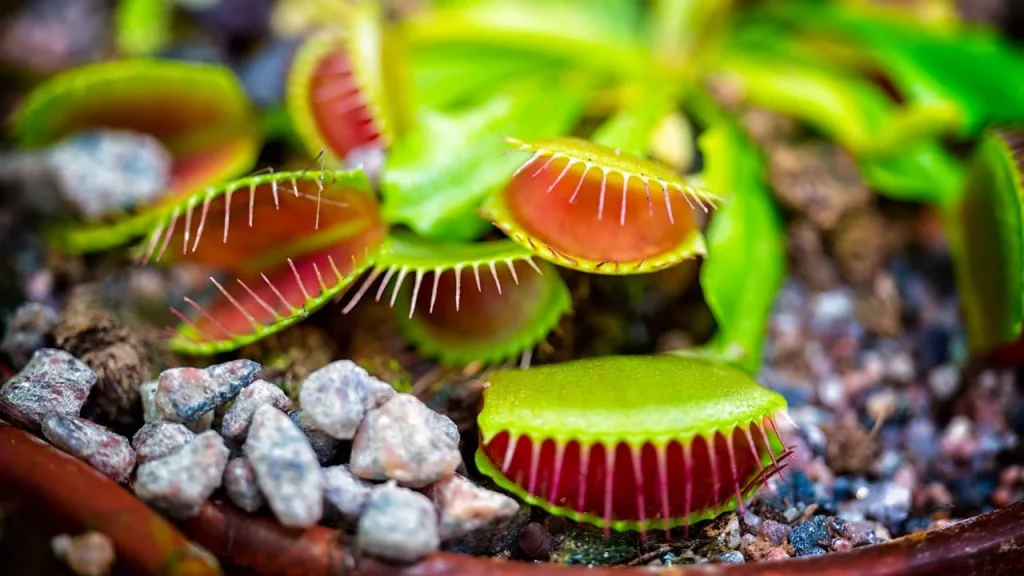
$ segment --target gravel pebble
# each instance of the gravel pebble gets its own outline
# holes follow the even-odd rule
[[[90,531],[76,536],[71,536],[67,534],[58,535],[51,540],[51,548],[55,556],[62,560],[72,572],[79,576],[104,576],[109,574],[116,558],[114,545],[111,539],[103,533]]]
[[[718,560],[722,563],[733,564],[744,563],[745,561],[743,554],[736,550],[726,552],[718,555]]]
[[[361,515],[369,499],[373,485],[353,475],[346,464],[322,469],[324,488],[324,496],[327,502],[347,520],[355,520]]]
[[[43,422],[42,429],[43,435],[58,448],[86,462],[105,475],[118,482],[124,482],[135,467],[136,455],[127,439],[108,430],[104,427],[79,417],[56,415],[48,418]]]
[[[398,486],[393,481],[374,489],[359,522],[356,539],[359,549],[364,553],[394,561],[412,563],[439,549],[440,541],[436,509],[426,496]]]
[[[147,462],[138,468],[134,489],[137,496],[173,517],[186,518],[196,514],[204,502],[221,484],[223,475],[230,453],[222,438],[215,431],[207,431],[197,436],[191,443],[169,456]]]
[[[478,486],[471,481],[458,474],[454,474],[431,485],[427,491],[440,512],[440,536],[443,541],[461,536],[515,516],[519,509],[518,503],[507,496]]]
[[[826,516],[816,516],[810,520],[799,523],[792,528],[789,539],[794,548],[796,557],[818,555],[825,552],[821,546],[828,546],[831,541],[827,528],[828,523]]]
[[[231,460],[225,468],[223,481],[226,492],[230,500],[241,509],[251,513],[256,512],[266,503],[260,491],[254,468],[249,460],[244,457],[240,457]]]
[[[238,394],[241,389],[249,385],[255,378],[261,368],[259,364],[250,360],[240,359],[202,369],[186,367],[168,369],[161,373],[154,400],[160,419],[177,422],[191,422],[212,411]]]
[[[380,406],[395,395],[395,391],[390,385],[371,376],[366,370],[349,360],[339,360],[315,371],[303,382],[299,395],[299,403],[305,412],[321,431],[341,440],[352,439],[367,411]]]
[[[783,544],[789,536],[791,529],[788,525],[769,519],[765,519],[761,524],[759,532],[762,536],[774,545],[778,546]]]
[[[14,312],[8,323],[3,339],[0,343],[0,351],[7,355],[14,368],[21,368],[27,364],[36,350],[43,348],[46,344],[51,330],[58,320],[58,314],[50,307],[38,302],[27,302],[20,305]]]
[[[341,441],[334,438],[317,428],[314,422],[301,410],[296,410],[289,413],[289,417],[306,436],[317,457],[320,464],[325,465],[329,463],[334,457],[337,451]]]
[[[525,553],[532,558],[544,561],[548,560],[554,549],[554,538],[546,528],[541,524],[534,522],[524,527],[518,536],[517,540],[520,546]]]
[[[363,478],[374,480],[395,479],[402,485],[419,488],[451,475],[461,462],[458,442],[453,441],[449,419],[434,412],[414,396],[407,394],[398,394],[379,408],[370,412],[362,422],[353,442],[350,467],[353,473]]]
[[[26,428],[38,429],[46,418],[53,415],[78,416],[97,377],[89,367],[63,350],[45,348],[36,351],[25,367],[0,388],[0,412]]]
[[[136,451],[137,463],[140,465],[146,462],[168,456],[187,445],[195,438],[195,434],[183,425],[178,423],[155,421],[144,424],[132,438],[132,446]]]
[[[260,488],[270,507],[281,524],[290,527],[304,527],[314,525],[321,519],[323,510],[323,482],[317,457],[305,435],[286,414],[270,405],[264,404],[257,409],[253,416],[244,449],[255,471]]]
[[[248,429],[252,415],[261,405],[268,404],[286,412],[292,409],[292,402],[284,392],[274,384],[261,380],[257,380],[242,390],[222,418],[221,433],[224,438],[237,442],[243,442]]]

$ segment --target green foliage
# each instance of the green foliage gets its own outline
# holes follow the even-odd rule
[[[706,183],[715,189],[732,192],[725,204],[716,214],[707,231],[708,260],[701,270],[701,284],[706,299],[717,320],[719,329],[710,346],[715,353],[752,372],[759,369],[767,323],[776,292],[781,285],[786,271],[786,258],[782,218],[763,179],[764,165],[759,153],[733,124],[722,122],[701,135],[700,146],[707,159]]]
[[[447,240],[470,240],[478,237],[491,227],[489,223],[479,217],[476,211],[487,196],[502,188],[521,160],[505,153],[509,150],[504,138],[511,134],[521,138],[543,138],[566,132],[579,121],[588,89],[584,86],[577,86],[556,75],[541,75],[508,85],[474,107],[452,112],[422,109],[414,129],[390,151],[381,182],[385,218],[392,222],[404,224],[427,238]]]
[[[988,131],[975,151],[969,166],[963,197],[945,210],[945,223],[954,257],[956,274],[968,335],[968,345],[973,354],[983,354],[1019,338],[1024,320],[1024,168],[1020,147],[1024,139],[1019,131]]]
[[[119,0],[116,11],[116,43],[122,53],[131,56],[144,56],[151,55],[165,46],[169,40],[173,16],[173,6],[171,0]]]

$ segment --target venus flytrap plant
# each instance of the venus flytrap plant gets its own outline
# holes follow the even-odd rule
[[[571,306],[569,291],[555,269],[544,262],[535,262],[531,253],[508,240],[473,243],[451,243],[426,241],[407,232],[395,231],[390,236],[366,279],[342,311],[349,312],[380,278],[374,299],[379,301],[394,280],[389,303],[396,311],[402,330],[424,355],[438,358],[445,364],[467,365],[473,362],[496,363],[530,352],[554,327]]]
[[[69,252],[93,252],[122,245],[144,234],[156,215],[165,207],[196,191],[250,169],[255,160],[260,142],[249,105],[238,81],[229,71],[218,66],[143,59],[136,59],[87,65],[55,76],[34,90],[26,99],[15,116],[13,130],[19,145],[28,149],[38,149],[83,131],[102,129],[136,132],[156,137],[173,157],[169,185],[154,203],[136,207],[132,214],[114,213],[95,221],[67,222],[53,227],[50,237],[62,249]]]
[[[202,265],[216,273],[226,273],[231,280],[209,278],[215,290],[213,300],[204,307],[191,298],[184,299],[193,314],[171,309],[182,322],[170,343],[172,349],[193,354],[212,354],[239,348],[296,323],[337,296],[370,265],[386,234],[377,203],[364,174],[359,171],[305,171],[255,175],[201,191],[163,210],[147,240],[139,248],[141,262],[189,262]]]
[[[507,490],[549,512],[615,530],[640,530],[686,526],[740,506],[771,476],[780,472],[788,451],[778,432],[776,418],[785,413],[785,400],[776,393],[763,388],[742,371],[714,360],[665,356],[604,357],[536,367],[529,370],[505,370],[489,374],[479,418],[481,445],[476,458],[477,467]]]

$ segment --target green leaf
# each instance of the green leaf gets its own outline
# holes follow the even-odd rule
[[[749,54],[732,51],[719,62],[722,77],[737,87],[746,103],[800,119],[854,153],[867,183],[882,193],[897,199],[941,204],[956,196],[961,185],[960,164],[933,138],[936,125],[942,126],[942,119],[948,119],[948,110],[937,108],[901,109],[876,86],[864,79],[824,65],[780,57],[754,57]]]
[[[505,47],[555,58],[564,63],[591,70],[598,70],[624,76],[642,76],[650,71],[650,60],[640,41],[642,17],[639,4],[631,0],[486,0],[469,2],[454,2],[434,10],[425,11],[407,23],[405,32],[416,49],[439,44],[465,45],[468,53],[479,47]]]
[[[776,293],[784,278],[786,266],[783,223],[772,196],[763,181],[764,165],[759,153],[734,125],[723,122],[712,127],[700,137],[699,145],[706,158],[705,184],[722,194],[731,193],[726,202],[713,216],[707,231],[708,257],[701,270],[701,284],[707,302],[718,322],[718,331],[710,347],[721,356],[752,372],[758,370],[768,319]]]
[[[636,89],[637,94],[627,106],[623,107],[597,128],[590,140],[594,142],[638,156],[646,156],[650,148],[651,137],[661,120],[673,110],[674,101],[670,91],[651,86],[639,85]]]
[[[172,0],[119,0],[115,16],[115,34],[116,44],[121,53],[128,56],[148,56],[162,49],[170,39],[173,14]]]
[[[1021,146],[1024,142],[1024,134],[1017,132],[988,131],[973,156],[968,169],[964,194],[944,212],[945,227],[951,246],[970,350],[975,354],[982,354],[1019,338],[1024,320],[1024,182],[1022,172]]]
[[[961,136],[974,136],[990,122],[1009,123],[1024,120],[1024,51],[995,34],[980,29],[963,27],[946,30],[930,28],[906,19],[880,17],[877,13],[821,2],[796,2],[775,6],[769,13],[811,34],[828,35],[847,40],[856,48],[873,57],[874,63],[886,73],[904,97],[914,103],[956,109],[958,118],[956,125]]]
[[[541,76],[519,82],[474,107],[456,112],[421,109],[417,124],[390,152],[381,179],[385,219],[392,223],[403,223],[424,237],[442,240],[466,240],[478,237],[490,228],[490,223],[478,216],[477,210],[485,197],[504,186],[522,160],[506,153],[509,147],[504,138],[511,135],[533,138],[550,137],[568,132],[581,117],[588,90],[554,76]]]

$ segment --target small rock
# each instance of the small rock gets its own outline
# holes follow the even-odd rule
[[[136,451],[137,464],[141,465],[146,462],[168,456],[187,445],[194,440],[195,434],[182,424],[158,421],[153,421],[143,425],[132,438],[132,446]]]
[[[143,418],[145,422],[161,421],[162,419],[156,407],[155,400],[155,395],[159,384],[159,380],[150,380],[141,384],[139,389],[141,402],[143,410]]]
[[[325,465],[329,463],[334,457],[341,442],[320,430],[316,426],[303,410],[296,410],[289,413],[289,417],[306,436],[317,457],[320,464]]]
[[[782,560],[790,558],[790,556],[783,547],[776,547],[769,552],[764,558],[765,561],[769,561]]]
[[[741,542],[741,537],[739,519],[737,515],[734,513],[719,517],[711,521],[702,531],[703,536],[712,540],[716,540],[729,549],[734,549],[738,548]]]
[[[748,532],[757,532],[761,526],[762,520],[760,516],[759,516],[751,510],[747,510],[742,516],[742,521]]]
[[[440,548],[440,542],[436,509],[428,498],[423,495],[398,486],[393,481],[374,489],[359,522],[356,539],[358,547],[362,552],[388,560],[409,563],[415,562]]]
[[[537,560],[548,561],[554,548],[554,538],[545,527],[541,524],[534,522],[524,527],[518,536],[517,541],[524,552],[529,556]]]
[[[928,383],[930,388],[937,399],[941,401],[947,400],[953,396],[960,387],[960,374],[958,369],[954,365],[946,364],[932,369],[928,375]]]
[[[172,517],[185,518],[196,515],[205,500],[221,485],[223,475],[230,453],[222,438],[215,431],[208,431],[199,435],[189,444],[175,453],[160,459],[147,462],[138,468],[134,487],[135,493],[142,500],[160,509]]]
[[[873,486],[864,502],[866,509],[866,515],[890,527],[896,527],[908,518],[912,500],[911,489],[892,482],[883,482]]]
[[[826,516],[816,516],[810,520],[802,522],[794,526],[790,533],[789,540],[793,547],[797,557],[818,555],[817,549],[824,553],[822,546],[828,547],[832,541],[827,529],[828,524]]]
[[[520,533],[531,520],[531,510],[529,506],[520,506],[519,512],[511,519],[472,533],[452,541],[445,547],[452,552],[477,556],[510,557],[518,544],[517,540]],[[564,526],[559,533],[559,527],[548,520],[556,516],[550,516],[545,521],[545,527],[552,535],[564,533]]]
[[[212,366],[205,369],[185,367],[166,370],[160,375],[154,401],[161,419],[176,422],[191,422],[212,411],[238,394],[241,389],[247,386],[254,380],[260,369],[260,365],[255,362],[243,359]]]
[[[237,442],[242,442],[247,432],[252,415],[258,407],[267,404],[286,412],[292,409],[292,402],[285,393],[275,385],[263,380],[257,380],[240,392],[222,419],[221,434],[227,439]]]
[[[350,360],[338,360],[314,372],[303,382],[299,395],[299,404],[320,430],[338,439],[346,440],[352,439],[368,410],[375,408],[383,404],[395,395],[394,389],[388,384],[370,376],[368,372]]]
[[[783,544],[789,536],[791,530],[788,525],[769,519],[765,519],[762,523],[759,533],[768,541],[775,546],[779,546]]]
[[[45,347],[50,337],[50,333],[58,318],[57,313],[51,308],[41,303],[35,302],[26,302],[18,307],[10,319],[2,341],[0,345],[0,351],[7,355],[13,367],[19,369],[28,363],[35,351]]]
[[[261,493],[253,466],[245,457],[239,457],[228,462],[224,472],[223,483],[227,494],[230,500],[241,509],[251,513],[255,512],[263,506],[265,501]]]
[[[72,572],[79,576],[105,576],[110,573],[116,558],[114,545],[111,539],[104,534],[94,531],[89,531],[74,537],[67,534],[62,534],[53,538],[51,542],[51,548],[54,554],[65,563]]]
[[[91,369],[73,356],[61,350],[45,348],[35,352],[26,366],[17,374],[0,387],[0,412],[26,428],[38,429],[46,418],[53,415],[78,416],[97,377]]]
[[[271,509],[281,524],[290,527],[305,527],[314,525],[321,519],[323,511],[323,482],[317,457],[304,434],[287,415],[270,405],[264,404],[257,409],[253,416],[244,449],[255,471],[259,486]]]
[[[735,564],[740,563],[744,563],[745,561],[743,554],[738,551],[734,550],[728,552],[722,553],[718,555],[718,560],[722,563]]]
[[[404,485],[419,488],[451,475],[461,462],[458,442],[453,441],[448,419],[434,412],[411,394],[398,394],[379,408],[370,412],[359,427],[353,443],[350,466],[353,473],[363,478],[374,480],[393,479]]]
[[[455,473],[431,485],[426,491],[440,511],[440,536],[443,541],[461,536],[515,516],[519,509],[518,503],[509,497],[478,486],[471,481]]]
[[[46,419],[42,427],[43,435],[58,448],[86,462],[105,475],[118,482],[122,482],[126,480],[135,466],[136,456],[127,439],[108,430],[102,426],[78,417],[55,415]]]
[[[839,552],[843,552],[848,551],[853,549],[853,543],[847,539],[838,538],[833,540],[830,547],[834,551]]]
[[[353,475],[346,464],[322,469],[325,499],[347,520],[356,520],[362,514],[374,486]]]

